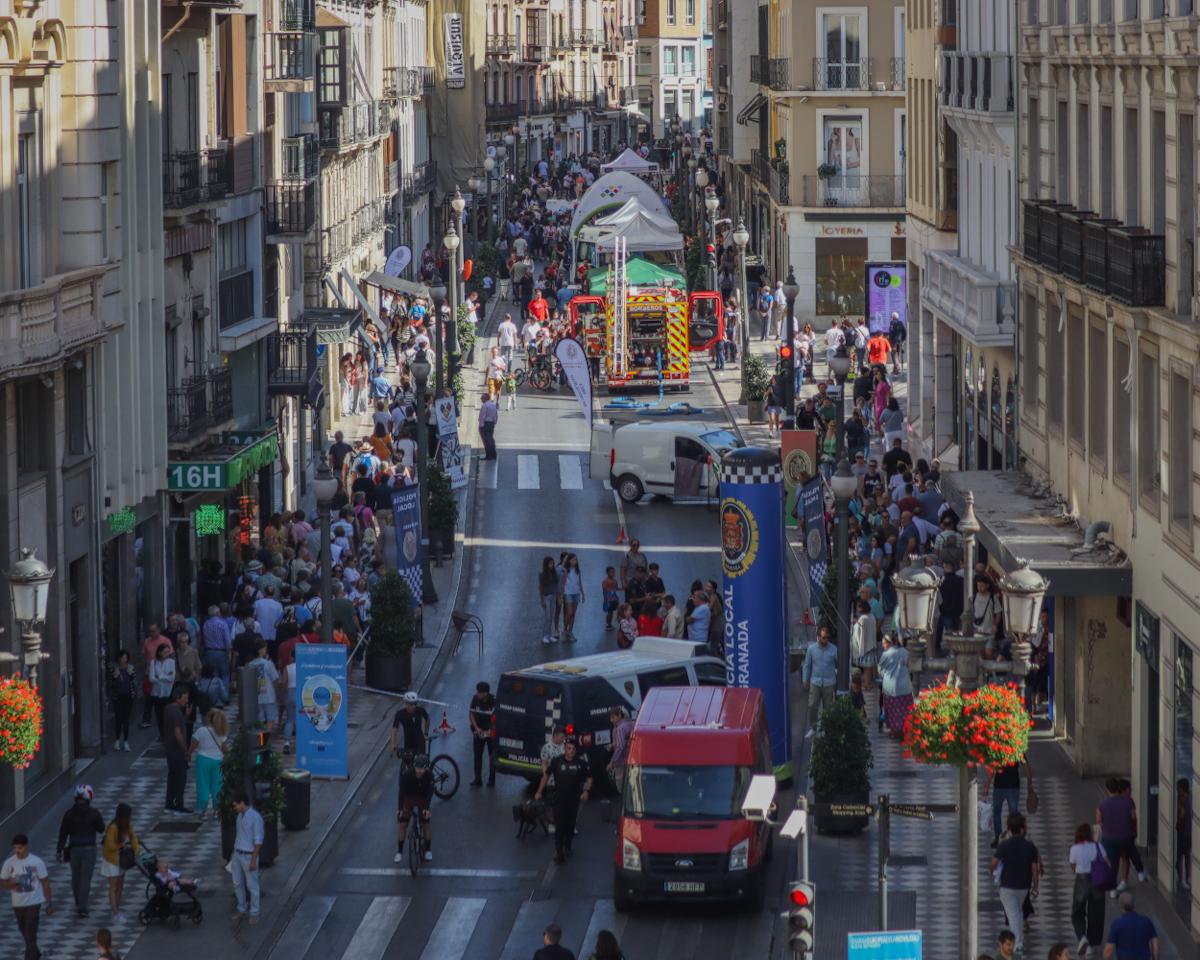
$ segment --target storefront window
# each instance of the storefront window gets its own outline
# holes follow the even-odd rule
[[[868,243],[867,239],[816,238],[816,313],[820,316],[863,315],[866,309],[865,268],[868,252]]]

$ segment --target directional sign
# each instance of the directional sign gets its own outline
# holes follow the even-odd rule
[[[927,820],[933,820],[933,812],[925,805],[891,804],[890,809],[891,814],[898,816]]]
[[[875,806],[868,804],[815,803],[809,806],[811,812],[817,815],[822,815],[852,817],[873,816],[876,810]]]

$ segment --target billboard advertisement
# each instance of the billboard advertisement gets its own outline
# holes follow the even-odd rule
[[[872,333],[881,332],[885,334],[889,331],[892,314],[896,314],[907,329],[907,268],[904,262],[868,262],[866,266],[868,327]]]

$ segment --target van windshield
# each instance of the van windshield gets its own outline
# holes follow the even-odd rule
[[[734,434],[726,430],[715,430],[701,435],[700,439],[720,455],[743,445]]]
[[[624,801],[624,816],[642,819],[727,819],[741,816],[741,804],[752,774],[750,767],[712,766],[645,766],[631,765],[628,770]]]

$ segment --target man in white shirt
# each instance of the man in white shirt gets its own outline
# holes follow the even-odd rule
[[[860,370],[864,370],[868,367],[867,352],[867,344],[871,335],[868,327],[865,318],[859,318],[854,328],[854,348],[857,354],[858,359],[858,363]]]
[[[47,916],[52,916],[54,912],[51,889],[46,866],[42,859],[29,852],[27,835],[18,834],[13,837],[13,853],[0,867],[0,886],[11,891],[11,900],[18,928],[25,944],[24,955],[27,960],[33,960],[41,956],[37,941],[41,907],[45,904]]]
[[[277,687],[280,679],[276,666],[268,657],[268,648],[265,640],[260,643],[256,658],[247,665],[255,671],[257,679],[258,722],[266,725],[268,732],[272,733],[278,713]]]
[[[832,361],[839,347],[844,345],[844,335],[839,322],[839,324],[831,325],[824,335],[827,363],[832,367]]]
[[[254,603],[254,615],[261,628],[261,634],[266,641],[274,641],[276,636],[276,626],[283,615],[283,607],[275,597],[274,587],[268,586],[261,597]]]
[[[538,321],[531,314],[526,320],[521,329],[520,334],[523,346],[527,354],[530,352],[537,340],[542,328]]]
[[[491,356],[488,362],[486,375],[489,396],[493,399],[497,399],[502,393],[504,380],[508,369],[508,364],[501,355],[497,347],[492,347]]]
[[[506,313],[497,330],[497,341],[501,355],[505,362],[506,368],[511,366],[513,351],[517,343],[518,331],[510,313]]]

